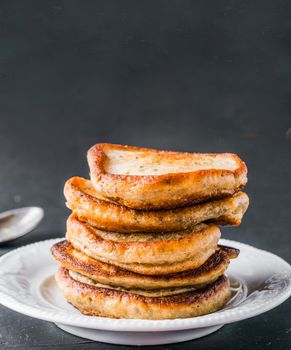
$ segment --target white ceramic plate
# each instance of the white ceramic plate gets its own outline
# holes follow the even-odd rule
[[[227,272],[231,280],[233,288],[233,298],[222,310],[208,315],[192,318],[168,320],[148,320],[114,319],[99,317],[84,316],[64,300],[55,283],[53,276],[54,272],[57,268],[57,264],[52,261],[50,254],[50,247],[61,239],[54,239],[31,244],[12,251],[0,258],[0,303],[11,309],[32,317],[57,323],[59,327],[71,333],[91,339],[118,344],[139,345],[145,345],[162,344],[193,339],[211,333],[226,324],[258,315],[275,307],[287,299],[291,294],[291,266],[279,257],[265,251],[238,242],[221,239],[220,243],[240,249],[240,254],[238,258],[232,261]]]

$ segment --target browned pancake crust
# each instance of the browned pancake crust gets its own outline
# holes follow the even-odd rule
[[[98,194],[90,181],[79,177],[73,177],[66,182],[64,192],[67,202],[67,206],[76,213],[80,220],[85,221],[98,228],[110,231],[127,232],[166,232],[184,230],[205,221],[211,220],[211,222],[223,225],[239,225],[248,206],[249,200],[247,195],[243,192],[239,192],[230,197],[194,205],[177,209],[147,211],[130,209],[98,198]]]
[[[131,235],[118,233],[112,233],[99,230],[86,223],[79,221],[75,214],[73,214],[68,218],[66,238],[75,248],[96,259],[116,265],[138,273],[149,274],[155,274],[177,272],[192,268],[196,268],[203,264],[215,251],[220,235],[220,231],[217,226],[201,224],[194,227],[190,230],[178,232],[160,234],[132,233]]]
[[[231,195],[243,188],[247,181],[247,168],[245,164],[237,155],[228,153],[220,154],[193,154],[177,152],[169,152],[136,147],[108,144],[95,144],[88,152],[87,156],[90,169],[91,179],[94,186],[100,195],[122,205],[136,209],[163,209],[180,207],[214,198],[220,198]],[[224,156],[225,161],[231,160],[236,163],[236,168],[232,170],[228,169],[214,169],[198,170],[191,172],[170,173],[159,175],[128,175],[107,173],[105,167],[108,158],[105,153],[109,150],[129,151],[138,152],[149,152],[155,155],[156,161],[161,163],[165,155],[168,159],[190,158],[194,156],[203,159],[203,156],[213,157],[214,162],[216,157]]]
[[[144,319],[168,319],[194,317],[216,311],[224,305],[229,299],[231,295],[230,287],[228,278],[224,276],[219,277],[215,282],[202,289],[172,296],[158,297],[148,297],[111,289],[96,287],[76,281],[69,275],[69,271],[64,268],[60,268],[56,274],[56,279],[57,283],[67,300],[84,314],[88,315],[109,317],[113,318]]]
[[[69,270],[69,274],[74,280],[101,288],[106,288],[113,289],[134,294],[146,296],[151,297],[158,297],[174,295],[180,294],[199,289],[194,286],[190,286],[170,288],[145,289],[133,288],[127,289],[120,286],[114,286],[101,283],[87,276],[81,274],[75,271]],[[205,284],[199,288],[207,286]]]
[[[178,273],[163,275],[152,275],[154,276],[141,275],[91,258],[77,250],[67,241],[62,241],[52,246],[51,251],[53,258],[62,266],[68,269],[90,277],[92,279],[104,284],[123,287],[128,289],[133,288],[147,289],[170,288],[190,286],[194,286],[198,288],[206,283],[211,283],[224,273],[229,264],[229,259],[237,257],[240,251],[234,248],[221,246],[203,265],[198,268]]]

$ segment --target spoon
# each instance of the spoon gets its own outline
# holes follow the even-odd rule
[[[42,219],[44,215],[44,210],[39,207],[25,207],[21,208],[15,209],[10,210],[0,213],[0,243],[6,242],[15,239],[24,235],[30,232],[39,224]]]

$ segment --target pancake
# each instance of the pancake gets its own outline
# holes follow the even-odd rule
[[[111,144],[95,144],[88,152],[87,157],[90,170],[90,175],[93,185],[101,195],[115,202],[128,207],[138,209],[165,209],[181,207],[211,199],[232,195],[244,187],[247,182],[247,168],[245,164],[236,154],[226,153],[192,153],[170,152],[151,149]]]
[[[248,196],[242,192],[235,193],[233,196],[218,200],[212,201],[177,209],[167,210],[150,210],[150,211],[130,209],[108,201],[103,200],[102,196],[95,191],[91,181],[78,177],[73,177],[66,182],[64,192],[67,202],[67,206],[76,213],[80,220],[85,221],[98,228],[110,231],[127,232],[151,232],[180,231],[209,220],[220,225],[231,225],[235,226],[240,224],[249,202]]]
[[[184,287],[154,289],[150,290],[137,289],[133,289],[133,288],[129,290],[122,287],[112,286],[103,284],[96,281],[88,277],[78,273],[74,271],[69,270],[69,273],[72,278],[77,281],[97,287],[126,292],[133,294],[152,297],[157,297],[175,295],[185,293],[191,291],[196,290],[198,289],[192,286]]]
[[[219,277],[215,282],[197,291],[192,291],[175,295],[160,297],[150,297],[112,289],[93,286],[89,284],[78,281],[71,277],[68,270],[64,268],[60,268],[56,273],[56,281],[64,296],[70,303],[86,315],[99,316],[115,318],[142,319],[169,319],[193,317],[213,312],[221,308],[231,297],[231,292],[228,278],[224,276]]]
[[[67,241],[62,241],[55,244],[51,249],[52,256],[61,266],[88,277],[98,283],[132,290],[133,289],[154,290],[152,289],[181,288],[191,286],[197,289],[205,285],[214,281],[225,272],[229,264],[229,259],[236,258],[239,253],[238,249],[222,246],[218,246],[217,250],[203,265],[196,269],[173,274],[148,276],[131,272],[113,265],[107,264],[89,257],[83,253],[77,250]]]
[[[121,267],[134,272],[145,274],[163,274],[183,271],[192,268],[196,268],[203,264],[215,251],[219,239],[221,234],[219,228],[214,225],[199,224],[191,229],[178,232],[153,234],[149,233],[138,233],[126,234],[102,231],[95,228],[86,223],[79,221],[76,215],[72,214],[67,221],[67,229],[66,238],[75,248],[83,252],[90,257]]]

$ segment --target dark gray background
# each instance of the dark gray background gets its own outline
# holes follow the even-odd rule
[[[64,235],[65,219],[69,212],[65,208],[62,192],[64,181],[74,175],[89,176],[85,155],[91,145],[98,142],[109,142],[194,152],[237,152],[246,162],[249,169],[249,183],[247,189],[252,203],[243,223],[239,228],[223,229],[224,237],[242,241],[273,252],[290,262],[291,192],[291,4],[287,1],[102,1],[0,1],[0,93],[0,209],[4,210],[19,206],[39,205],[45,208],[45,218],[39,227],[30,235],[0,249],[0,254],[19,246],[35,241]],[[258,317],[226,326],[212,335],[195,341],[158,348],[181,349],[290,349],[291,337],[290,300],[274,310]],[[64,333],[52,324],[28,318],[0,306],[0,349],[50,349],[53,344],[55,349],[113,349],[118,347],[90,342]]]

